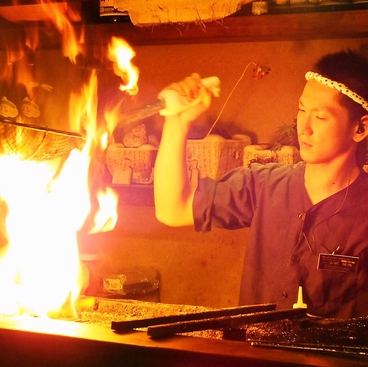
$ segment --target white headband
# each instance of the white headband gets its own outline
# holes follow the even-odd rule
[[[355,102],[361,105],[364,109],[368,111],[368,102],[362,97],[348,88],[348,87],[341,83],[334,81],[319,74],[315,72],[308,71],[305,76],[306,80],[314,79],[319,82],[327,86],[335,89],[339,91],[351,99]]]

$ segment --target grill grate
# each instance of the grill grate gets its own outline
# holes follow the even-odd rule
[[[23,160],[31,160],[40,161],[53,159],[67,154],[72,150],[79,147],[85,141],[85,137],[80,134],[67,132],[59,130],[43,128],[27,124],[19,123],[3,119],[0,123],[0,154],[5,154],[9,155],[14,154],[18,155]]]

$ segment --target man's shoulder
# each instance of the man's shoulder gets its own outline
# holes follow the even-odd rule
[[[294,164],[287,164],[269,163],[264,165],[260,164],[253,164],[250,168],[252,173],[261,175],[277,177],[286,177],[304,175],[305,169],[305,162],[302,161]]]

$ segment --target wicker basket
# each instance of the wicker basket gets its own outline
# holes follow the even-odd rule
[[[255,162],[265,164],[265,163],[276,162],[282,164],[293,164],[301,161],[299,151],[296,147],[292,146],[283,146],[279,151],[273,151],[264,149],[259,145],[250,145],[244,148],[243,165],[246,167]]]
[[[209,177],[215,179],[219,179],[226,173],[232,169],[241,166],[243,163],[244,148],[251,143],[250,138],[239,140],[235,139],[225,139],[216,135],[211,135],[206,138],[199,140],[187,140],[187,151],[188,167],[192,166],[195,161],[195,167],[198,168],[200,178]],[[122,144],[110,144],[106,151],[106,164],[113,177],[113,183],[127,183],[118,181],[122,170],[132,169],[131,182],[139,184],[152,184],[153,169],[158,150],[152,146],[147,145],[137,148],[127,148]]]
[[[153,179],[153,168],[158,149],[150,145],[144,145],[138,148],[127,148],[122,144],[110,144],[106,151],[106,164],[113,177],[113,183],[125,183],[129,184],[130,182],[119,182],[118,177],[122,170],[131,170],[131,179],[131,183],[144,184],[151,184]]]
[[[229,139],[225,139],[215,135],[211,136],[201,140],[188,140],[187,145],[187,153],[188,163],[196,161],[199,172],[199,178],[209,177],[217,180],[230,170],[243,165],[243,160],[244,148],[251,143],[250,138],[242,140]]]

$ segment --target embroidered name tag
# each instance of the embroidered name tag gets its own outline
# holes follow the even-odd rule
[[[351,273],[357,273],[359,261],[359,257],[330,254],[320,253],[318,260],[317,269],[322,270],[326,270],[342,272]]]

